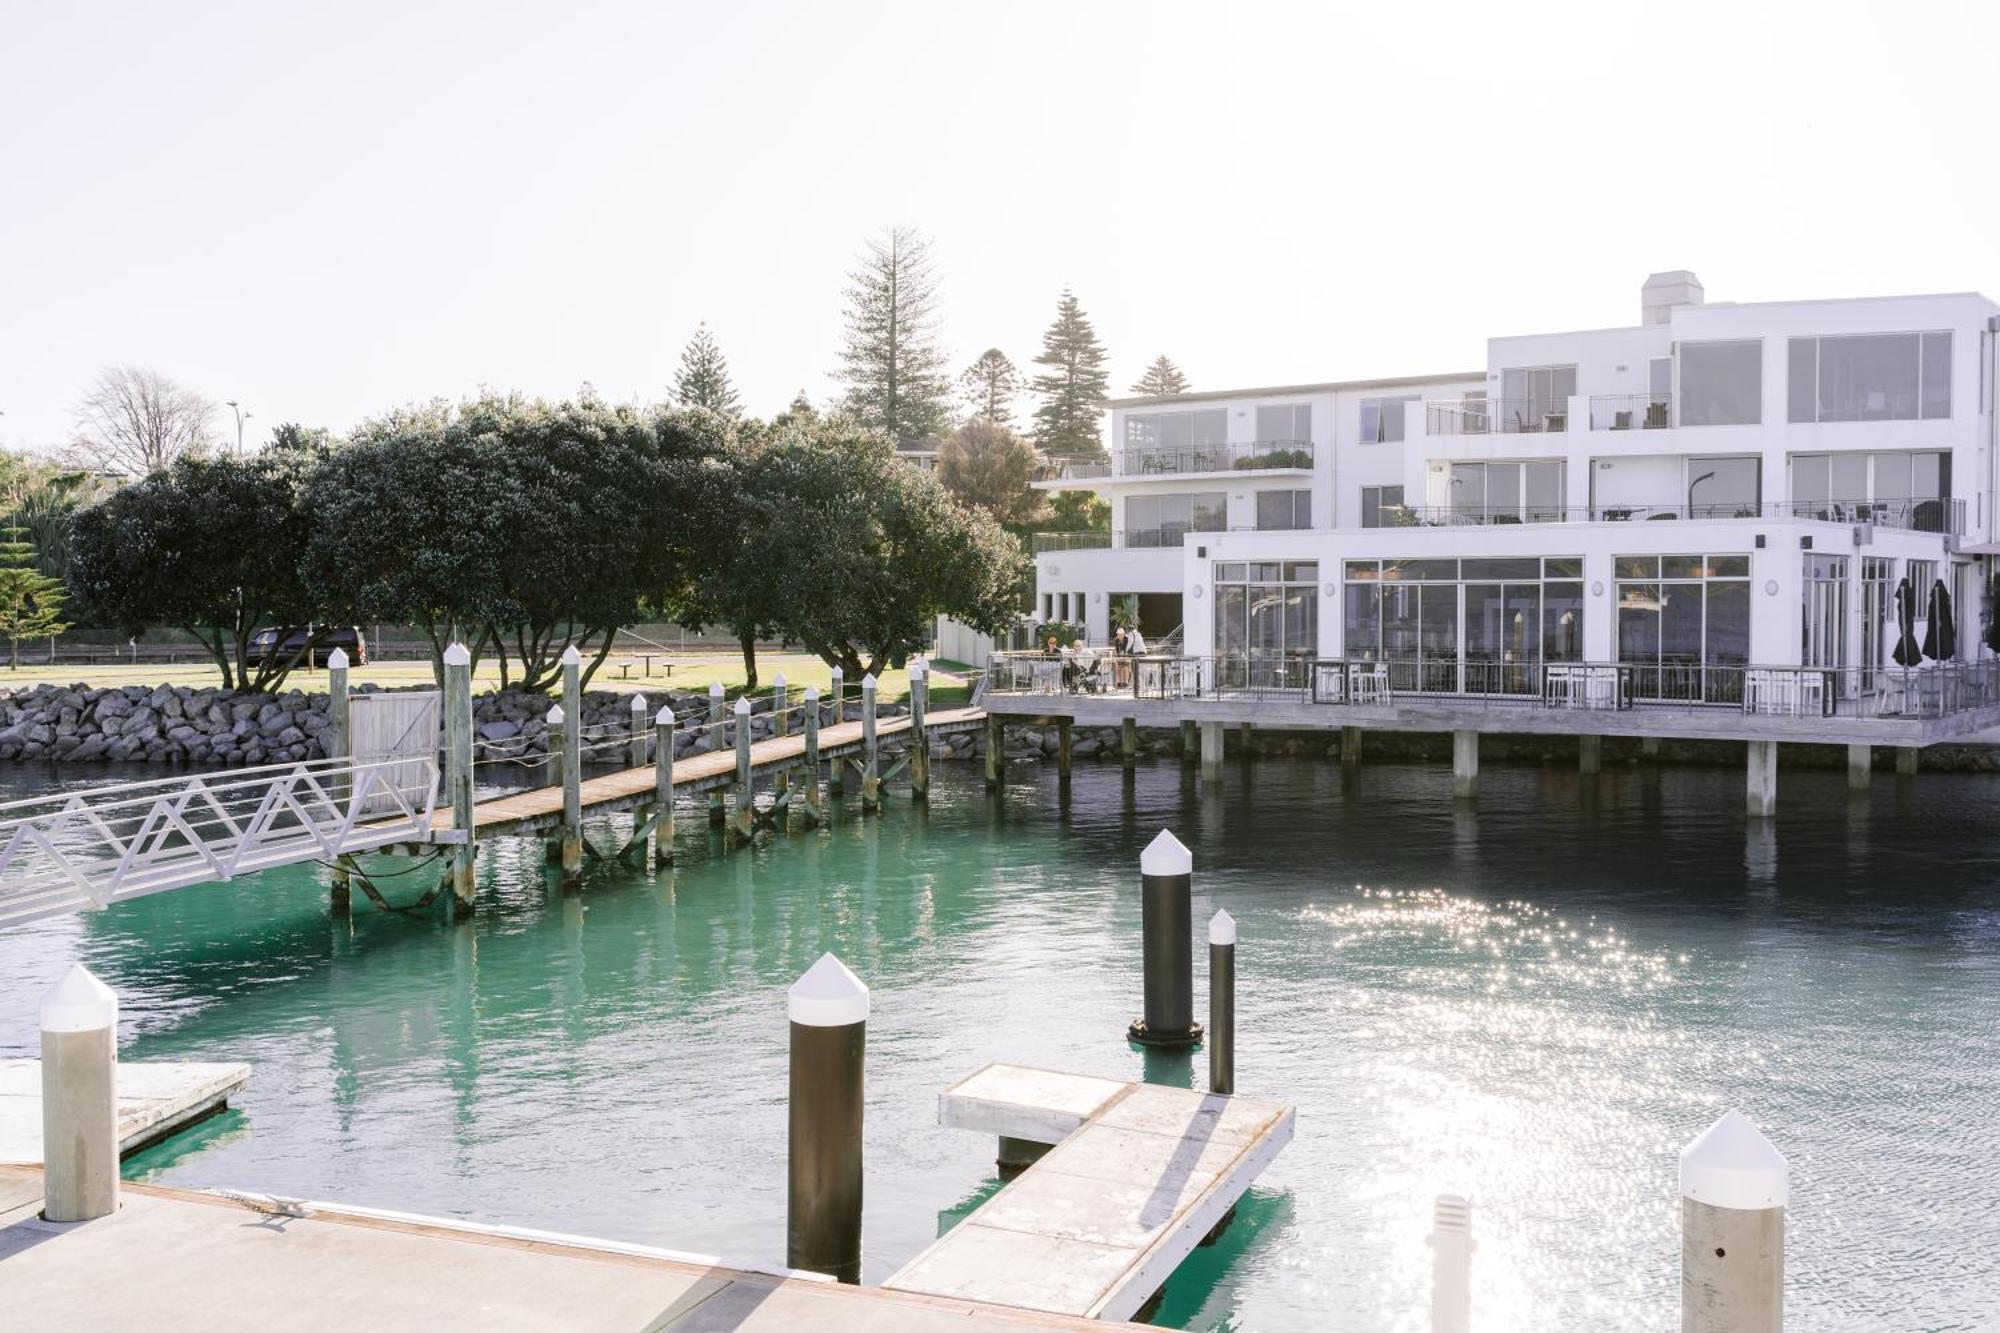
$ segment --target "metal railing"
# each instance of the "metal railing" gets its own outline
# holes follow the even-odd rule
[[[1362,706],[1447,701],[1571,710],[1722,710],[1762,716],[1927,719],[2000,705],[2000,660],[1932,664],[1923,668],[1766,666],[1665,660],[1647,663],[1556,662],[1463,658],[1377,660],[1255,655],[1185,656],[1062,653],[997,653],[988,665],[987,694],[1116,696],[1160,700],[1267,698],[1281,701]]]
[[[1965,502],[1960,499],[1932,497],[1900,500],[1793,501],[1765,506],[1770,516],[1800,518],[1848,524],[1866,525],[1929,533],[1963,535],[1965,528]]]
[[[1667,395],[1647,394],[1592,395],[1589,403],[1590,427],[1593,431],[1604,430],[1664,429],[1673,426],[1671,400]]]
[[[1430,401],[1425,404],[1427,434],[1435,435],[1534,434],[1567,432],[1568,426],[1566,406],[1537,400],[1496,398],[1452,401]]]
[[[1314,444],[1309,440],[1274,440],[1264,441],[1176,446],[1156,445],[1128,446],[1118,452],[1118,474],[1126,476],[1163,475],[1285,469],[1311,469],[1314,457]]]
[[[400,755],[372,761],[319,760],[143,781],[29,798],[0,805],[0,927],[284,865],[429,838],[439,772],[435,757]]]
[[[1381,527],[1439,527],[1508,525],[1532,523],[1635,522],[1643,521],[1793,518],[1956,535],[1964,532],[1965,506],[1964,500],[1938,498],[1900,501],[1826,501],[1765,503],[1726,501],[1692,504],[1607,504],[1591,506],[1549,506],[1523,505],[1507,509],[1475,509],[1463,506],[1381,505]]]
[[[1041,553],[1080,550],[1111,549],[1114,535],[1108,531],[1089,532],[1037,532],[1030,535],[1033,553]]]

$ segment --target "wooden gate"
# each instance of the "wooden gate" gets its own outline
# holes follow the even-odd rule
[[[383,770],[388,788],[398,791],[420,781],[434,763],[440,747],[441,694],[432,691],[358,692],[349,695],[351,758],[357,764],[401,759],[393,768]],[[394,799],[386,792],[365,795],[361,816],[395,811]]]

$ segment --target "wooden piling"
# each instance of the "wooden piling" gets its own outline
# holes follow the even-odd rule
[[[443,654],[445,685],[445,798],[450,810],[454,835],[462,839],[451,846],[450,893],[447,897],[447,914],[459,918],[471,912],[474,894],[475,834],[473,773],[474,769],[470,653],[463,643],[452,643]]]
[[[927,664],[921,659],[910,663],[909,680],[911,720],[909,757],[912,799],[921,802],[928,801],[930,773],[929,741],[925,721],[928,684]]]
[[[725,711],[723,686],[718,681],[710,685],[708,718],[710,751],[721,749],[725,736]],[[710,790],[708,816],[711,827],[723,827],[726,823],[726,797],[721,787]]]
[[[871,672],[864,675],[860,684],[861,692],[864,763],[862,783],[863,812],[873,812],[880,808],[880,776],[877,734],[877,681]]]
[[[647,701],[643,695],[635,693],[630,700],[630,723],[629,766],[635,769],[644,767],[647,759],[646,749],[649,726],[647,712]]]
[[[1341,766],[1346,767],[1354,767],[1360,763],[1362,729],[1354,726],[1342,726],[1339,749]]]
[[[754,835],[755,802],[752,751],[751,705],[748,698],[739,696],[734,709],[736,765],[736,810],[730,825],[732,832],[741,840],[748,840]]]
[[[1135,772],[1138,749],[1136,719],[1131,716],[1121,719],[1121,763],[1127,773]]]
[[[819,714],[821,704],[817,689],[809,686],[805,692],[802,713],[804,732],[804,779],[806,786],[805,808],[808,820],[816,826],[823,818],[824,812],[820,795],[821,756],[819,734],[820,723]]]
[[[561,660],[563,707],[563,795],[562,867],[565,882],[580,877],[582,860],[581,745],[581,657],[573,643],[564,649]]]
[[[830,700],[830,724],[837,726],[844,722],[844,669],[836,665],[831,669]],[[829,796],[843,799],[847,792],[845,759],[837,759],[832,763],[829,775]]]
[[[781,672],[773,677],[772,714],[772,736],[782,737],[789,734],[789,699],[788,682]],[[773,790],[777,797],[782,801],[790,786],[790,773],[781,768],[773,777]]]
[[[336,647],[327,658],[329,698],[329,725],[322,737],[327,759],[351,761],[351,714],[349,692],[349,660],[343,650]],[[330,877],[330,899],[335,912],[346,912],[351,907],[351,875],[345,864],[337,862]],[[351,781],[339,780],[335,799],[344,805],[352,790]]]
[[[653,828],[653,844],[656,864],[672,864],[674,860],[674,764],[675,752],[674,737],[675,717],[669,706],[662,706],[655,718],[655,794],[656,816]]]
[[[989,713],[986,718],[984,771],[985,783],[988,790],[998,790],[1002,784],[1004,765],[1005,723],[1000,715]]]
[[[1180,724],[1180,756],[1183,766],[1195,765],[1199,759],[1199,737],[1197,725],[1193,720],[1183,720]]]
[[[1059,783],[1065,785],[1069,784],[1072,774],[1073,750],[1073,722],[1069,717],[1059,717],[1056,722],[1058,733],[1058,763]]]

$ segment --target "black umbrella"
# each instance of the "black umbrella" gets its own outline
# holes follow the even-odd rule
[[[1928,655],[1939,661],[1949,660],[1955,656],[1955,627],[1953,623],[1950,594],[1943,580],[1937,580],[1934,585],[1931,596],[1929,623],[1924,648]]]
[[[1898,585],[1895,596],[1898,627],[1898,637],[1892,656],[1897,664],[1906,668],[1918,665],[1922,659],[1914,634],[1916,594],[1909,576],[1905,576]]]

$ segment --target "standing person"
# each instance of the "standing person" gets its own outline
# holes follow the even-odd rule
[[[1129,652],[1127,629],[1122,625],[1116,628],[1113,638],[1113,651],[1118,654],[1125,654]]]
[[[1143,655],[1147,652],[1147,646],[1136,624],[1130,631],[1125,640],[1126,652],[1135,657]]]

